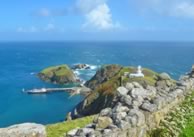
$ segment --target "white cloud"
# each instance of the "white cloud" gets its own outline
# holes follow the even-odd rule
[[[17,32],[26,32],[26,30],[22,27],[18,27],[17,30]]]
[[[47,24],[47,25],[44,30],[47,31],[55,31],[56,29],[55,25],[51,23]]]
[[[51,11],[50,10],[46,8],[43,8],[41,9],[35,13],[36,16],[47,17],[51,16]]]
[[[76,5],[80,12],[84,15],[85,19],[85,23],[83,23],[83,27],[85,30],[89,28],[89,29],[106,30],[110,30],[114,28],[119,28],[121,25],[118,23],[113,22],[112,17],[111,11],[107,3],[107,0],[78,0],[76,4]]]
[[[194,0],[137,0],[137,2],[141,11],[143,8],[145,13],[145,9],[146,11],[152,13],[168,16],[173,16],[181,18],[183,17],[186,18],[193,18],[194,20]]]
[[[17,32],[24,33],[28,32],[31,33],[38,32],[38,29],[35,27],[33,26],[29,28],[19,27],[17,28]]]
[[[180,17],[184,17],[193,18],[194,20],[194,1],[193,3],[189,2],[181,2],[183,3],[179,3],[176,5],[175,6],[172,12],[174,16],[175,15]]]

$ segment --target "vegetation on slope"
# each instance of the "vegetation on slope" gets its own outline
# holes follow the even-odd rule
[[[69,83],[76,82],[76,78],[72,70],[66,65],[59,65],[61,66],[57,66],[49,67],[43,70],[38,74],[39,78],[43,80],[44,81],[54,83],[60,84],[64,84]]]
[[[89,116],[87,117],[86,117],[74,120],[68,121],[67,121],[60,123],[48,125],[46,126],[47,136],[48,137],[64,137],[64,136],[67,132],[71,130],[80,127],[78,128],[82,128],[91,123],[92,123],[93,120],[95,116]]]
[[[170,112],[162,122],[161,120],[160,126],[159,128],[154,130],[150,132],[148,136],[151,137],[173,137],[177,136],[182,137],[194,137],[194,101],[193,103],[194,95],[194,91],[192,94],[187,96],[184,101],[180,106],[175,108],[171,113]]]
[[[112,101],[116,92],[116,89],[123,84],[127,83],[128,82],[133,82],[135,81],[140,83],[143,85],[155,85],[157,81],[158,74],[155,72],[151,70],[144,68],[143,67],[143,72],[146,76],[143,78],[135,78],[123,77],[126,72],[131,73],[136,73],[137,69],[133,67],[122,67],[118,65],[107,65],[102,68],[102,69],[98,71],[94,77],[89,81],[85,84],[94,90],[91,94],[87,96],[85,100],[77,106],[78,113],[82,115],[89,115],[98,113],[101,109],[108,107],[111,107],[112,103]],[[95,84],[95,89],[94,87]]]

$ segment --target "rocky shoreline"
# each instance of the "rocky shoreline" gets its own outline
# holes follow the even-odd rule
[[[70,131],[63,136],[74,137],[143,137],[152,130],[160,127],[160,124],[171,111],[174,107],[178,106],[185,100],[186,96],[190,95],[194,90],[194,65],[192,68],[191,72],[181,77],[179,81],[173,80],[168,74],[164,73],[159,74],[148,69],[144,68],[143,72],[146,76],[143,78],[136,78],[132,79],[124,76],[125,72],[132,73],[137,70],[133,67],[125,67],[118,65],[107,65],[98,70],[95,76],[85,84],[93,90],[74,110],[72,115],[70,113],[68,116],[71,122],[71,116],[76,115],[72,118],[83,117],[88,115],[97,114],[97,116],[91,124],[87,125],[83,128],[78,127]],[[26,127],[24,123],[20,125],[17,125],[6,128],[0,129],[0,137],[17,137],[21,136],[32,137],[47,137],[45,129],[43,125],[29,124]],[[178,133],[174,135],[178,137]]]

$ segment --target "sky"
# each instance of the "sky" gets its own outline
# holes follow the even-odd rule
[[[152,41],[194,41],[194,0],[16,0],[0,0],[0,41],[46,41],[81,40],[93,40],[97,41],[100,40],[104,41],[109,40],[113,40]]]

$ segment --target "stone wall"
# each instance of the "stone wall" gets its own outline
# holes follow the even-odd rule
[[[186,75],[181,77],[177,84],[174,84],[168,75],[163,73],[155,86],[150,86],[144,87],[137,83],[136,82],[128,83],[124,86],[117,89],[117,95],[114,100],[116,105],[112,108],[107,108],[102,110],[99,115],[94,121],[94,122],[88,125],[84,128],[79,129],[75,129],[69,132],[68,132],[67,136],[72,137],[82,137],[86,136],[91,137],[142,137],[146,136],[146,132],[154,128],[158,127],[160,122],[166,115],[166,114],[170,112],[172,108],[176,106],[184,100],[185,96],[194,90],[194,67],[191,72]]]

